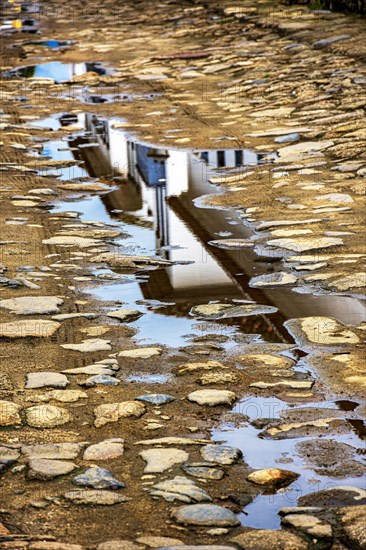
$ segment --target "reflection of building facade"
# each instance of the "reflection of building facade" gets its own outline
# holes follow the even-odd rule
[[[234,216],[223,210],[195,208],[193,200],[203,195],[212,193],[212,187],[208,182],[210,170],[225,166],[236,167],[257,164],[263,156],[248,150],[191,151],[154,148],[128,139],[115,120],[103,120],[93,115],[77,115],[89,133],[89,140],[99,146],[80,148],[79,153],[90,176],[118,175],[123,179],[120,188],[102,197],[103,205],[115,216],[133,216],[135,225],[147,227],[146,231],[152,231],[157,253],[178,263],[167,269],[151,272],[148,282],[140,284],[143,297],[175,302],[185,315],[192,304],[227,298],[247,299],[279,307],[286,317],[321,314],[336,315],[345,322],[353,315],[352,321],[363,312],[354,301],[346,298],[303,296],[293,293],[290,289],[268,290],[251,289],[248,284],[259,261],[252,249],[238,250],[222,250],[206,244],[211,240],[220,238],[220,233],[230,230],[232,238],[248,238],[252,232],[241,223],[233,221]],[[262,316],[238,320],[249,332],[251,325],[260,324],[254,332],[273,332],[274,339],[289,337],[283,327],[284,316],[278,315],[276,319]],[[76,144],[88,141],[81,137]],[[113,214],[117,209],[121,214]]]

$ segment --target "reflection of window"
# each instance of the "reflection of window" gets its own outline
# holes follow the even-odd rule
[[[209,158],[208,155],[208,151],[204,151],[206,152],[201,152],[200,154],[200,158],[206,162],[208,162]]]
[[[235,153],[235,166],[238,166],[243,165],[243,151],[241,150],[236,150]]]
[[[225,165],[225,151],[217,151],[217,163],[218,167],[224,167]]]

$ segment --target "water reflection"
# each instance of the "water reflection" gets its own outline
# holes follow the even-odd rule
[[[30,65],[13,69],[4,73],[4,78],[12,78],[16,77],[21,78],[40,78],[51,79],[58,83],[67,81],[73,78],[73,77],[82,75],[88,72],[92,72],[101,76],[112,73],[112,70],[106,68],[100,63],[93,63],[89,62],[85,63],[72,63],[50,62],[37,65]]]
[[[132,237],[117,244],[131,254],[156,254],[179,263],[168,268],[150,272],[149,278],[132,285],[121,285],[117,293],[132,306],[140,299],[157,300],[175,303],[144,317],[137,323],[144,326],[144,334],[158,342],[158,335],[164,325],[170,336],[175,333],[175,342],[181,341],[177,336],[191,331],[192,322],[185,318],[192,306],[212,300],[252,300],[258,303],[276,306],[280,311],[276,314],[221,321],[222,325],[233,326],[248,334],[259,334],[267,340],[278,341],[292,341],[282,324],[286,318],[314,315],[333,316],[346,323],[358,323],[364,319],[364,308],[358,300],[337,296],[316,296],[293,293],[290,288],[272,289],[256,289],[248,287],[252,276],[277,270],[276,259],[259,259],[252,248],[229,250],[211,246],[208,242],[230,232],[230,238],[252,238],[252,231],[243,224],[238,214],[217,209],[199,208],[193,201],[203,195],[220,191],[209,183],[210,173],[224,165],[240,171],[251,165],[262,162],[266,155],[247,150],[217,150],[195,151],[157,147],[139,142],[127,135],[118,119],[105,119],[91,114],[63,115],[43,120],[41,124],[55,129],[70,125],[75,132],[68,142],[60,141],[47,142],[43,153],[57,159],[79,159],[81,166],[59,170],[58,174],[61,179],[92,177],[112,181],[119,185],[109,193],[73,202],[72,209],[82,212],[82,219],[119,223]],[[107,285],[96,292],[103,299],[115,299],[117,290],[113,285]],[[160,329],[152,325],[158,316]],[[171,327],[172,316],[176,319]],[[166,323],[161,319],[167,315]]]

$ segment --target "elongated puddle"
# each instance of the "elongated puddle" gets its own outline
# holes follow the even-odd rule
[[[139,331],[135,339],[139,344],[164,344],[170,347],[178,347],[204,340],[205,336],[229,349],[239,343],[294,342],[282,324],[289,318],[318,315],[333,316],[346,324],[362,322],[364,315],[362,304],[354,299],[337,296],[314,296],[293,293],[290,288],[273,289],[256,289],[249,286],[251,277],[272,271],[273,260],[258,257],[251,246],[244,249],[220,248],[209,243],[223,237],[250,240],[254,238],[250,229],[244,225],[239,213],[200,207],[199,196],[220,192],[209,181],[211,171],[230,166],[239,169],[261,162],[268,156],[242,149],[194,151],[167,149],[138,142],[117,127],[120,121],[104,119],[90,114],[73,115],[61,114],[34,124],[56,129],[69,126],[73,133],[68,140],[51,141],[44,144],[43,155],[59,160],[80,160],[79,166],[44,173],[79,183],[107,182],[114,185],[111,191],[85,197],[78,193],[69,201],[56,204],[53,212],[72,210],[78,212],[82,221],[98,221],[117,228],[129,237],[114,240],[114,245],[119,252],[135,255],[155,255],[174,262],[172,266],[135,275],[113,272],[108,268],[95,270],[94,277],[83,289],[103,301],[141,310],[146,313],[131,325]],[[304,438],[276,440],[257,437],[260,431],[251,424],[238,427],[225,424],[213,431],[213,438],[241,448],[246,462],[255,469],[275,466],[292,469],[302,476],[288,488],[271,495],[261,495],[239,516],[244,525],[265,528],[279,528],[278,510],[284,506],[295,505],[299,496],[314,491],[340,485],[362,486],[362,477],[336,479],[316,474],[306,467],[295,451],[295,445]],[[212,321],[195,319],[189,315],[190,308],[210,301],[251,302],[274,308],[274,313]],[[249,398],[237,404],[234,411],[248,415],[250,420],[271,403],[282,409],[289,408],[286,403],[274,397],[269,400]],[[158,373],[136,372],[128,378],[130,382],[156,385],[167,380]],[[334,438],[357,448],[362,447],[363,443],[350,426],[349,434]],[[334,401],[326,405],[334,409],[339,408]]]
[[[58,83],[70,80],[71,78],[90,72],[96,73],[101,76],[109,74],[112,74],[112,70],[105,67],[100,63],[91,62],[81,63],[64,63],[56,61],[57,62],[50,62],[37,65],[29,65],[10,70],[4,73],[4,78],[18,78],[25,79],[29,78],[44,79],[51,79]]]

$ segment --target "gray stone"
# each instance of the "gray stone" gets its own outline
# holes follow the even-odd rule
[[[91,467],[85,471],[85,472],[74,477],[72,481],[75,485],[81,486],[90,487],[94,489],[113,489],[113,490],[122,488],[126,485],[113,477],[111,473],[107,470],[103,468],[97,467]]]
[[[86,387],[93,387],[97,385],[100,385],[115,386],[119,385],[119,380],[118,380],[114,377],[107,374],[98,374],[87,379],[83,382],[79,384]]]
[[[206,527],[216,526],[223,527],[230,526],[234,527],[240,523],[235,514],[228,509],[223,507],[211,504],[195,504],[193,505],[185,505],[173,510],[172,515],[178,523],[187,525],[208,526]]]
[[[199,462],[197,463],[189,463],[181,465],[181,469],[187,474],[193,477],[196,477],[201,479],[214,480],[219,480],[224,477],[225,473],[222,469],[213,467],[210,462]]]
[[[152,497],[160,497],[164,499],[168,502],[172,502],[176,500],[188,503],[204,502],[208,502],[212,501],[211,497],[202,489],[196,485],[193,481],[185,477],[177,476],[171,480],[167,480],[154,484],[149,492]]]
[[[356,452],[355,448],[344,443],[328,439],[315,439],[311,440],[300,441],[296,446],[296,449],[300,456],[304,457],[306,463],[311,466],[314,471],[318,474],[341,478],[361,476],[366,473],[366,466],[362,463],[353,459]]]
[[[55,372],[49,372],[45,371],[43,372],[39,372],[29,373],[27,376],[27,382],[25,388],[28,389],[36,389],[46,387],[65,388],[69,383],[67,377],[63,374]]]
[[[175,400],[175,397],[172,396],[167,394],[147,394],[145,395],[139,396],[134,399],[136,400],[149,403],[150,403],[154,405],[159,406],[169,403]]]
[[[360,342],[360,340],[356,333],[346,326],[341,323],[336,319],[328,317],[317,316],[315,317],[310,317],[291,319],[284,323],[286,327],[294,337],[297,343],[302,346],[309,345],[327,346],[332,345],[334,346],[356,344]]]
[[[113,491],[105,490],[92,490],[94,489],[86,490],[80,490],[70,491],[64,494],[64,498],[76,504],[84,505],[114,505],[119,503],[126,502],[131,499]]]
[[[201,449],[201,455],[204,460],[210,463],[225,465],[230,465],[238,461],[242,458],[242,451],[238,448],[222,445],[209,444]]]
[[[49,443],[47,444],[34,444],[36,445],[29,444],[23,445],[21,448],[22,453],[26,455],[30,459],[49,459],[53,460],[62,459],[76,459],[82,447],[79,443]]]
[[[116,458],[122,456],[124,453],[124,440],[119,438],[113,438],[115,439],[110,439],[91,445],[84,450],[83,460],[106,460]]]
[[[144,470],[144,473],[161,473],[169,469],[176,464],[179,464],[187,461],[189,457],[188,453],[186,451],[174,448],[158,448],[156,449],[148,449],[140,452],[139,454],[146,463],[147,464]]]
[[[80,399],[85,399],[88,397],[87,393],[80,390],[51,390],[44,394],[35,396],[30,399],[35,402],[47,402],[53,400],[66,403],[70,403],[78,401]]]
[[[318,236],[316,237],[311,237],[307,238],[303,237],[295,238],[287,238],[271,239],[266,242],[266,245],[272,247],[280,248],[293,251],[300,253],[306,251],[332,247],[333,246],[338,246],[343,244],[342,239],[338,238],[324,237]]]
[[[61,475],[65,475],[69,473],[77,467],[74,463],[65,461],[44,459],[40,459],[29,459],[29,466],[28,477],[32,479],[48,480]]]
[[[0,300],[0,307],[9,310],[13,313],[19,315],[42,314],[48,314],[57,313],[61,310],[56,306],[63,305],[63,299],[55,296],[26,296],[3,300]]]
[[[339,36],[331,37],[317,41],[313,44],[314,47],[320,49],[339,41],[347,40],[353,37],[350,36],[352,35],[341,35]]]

